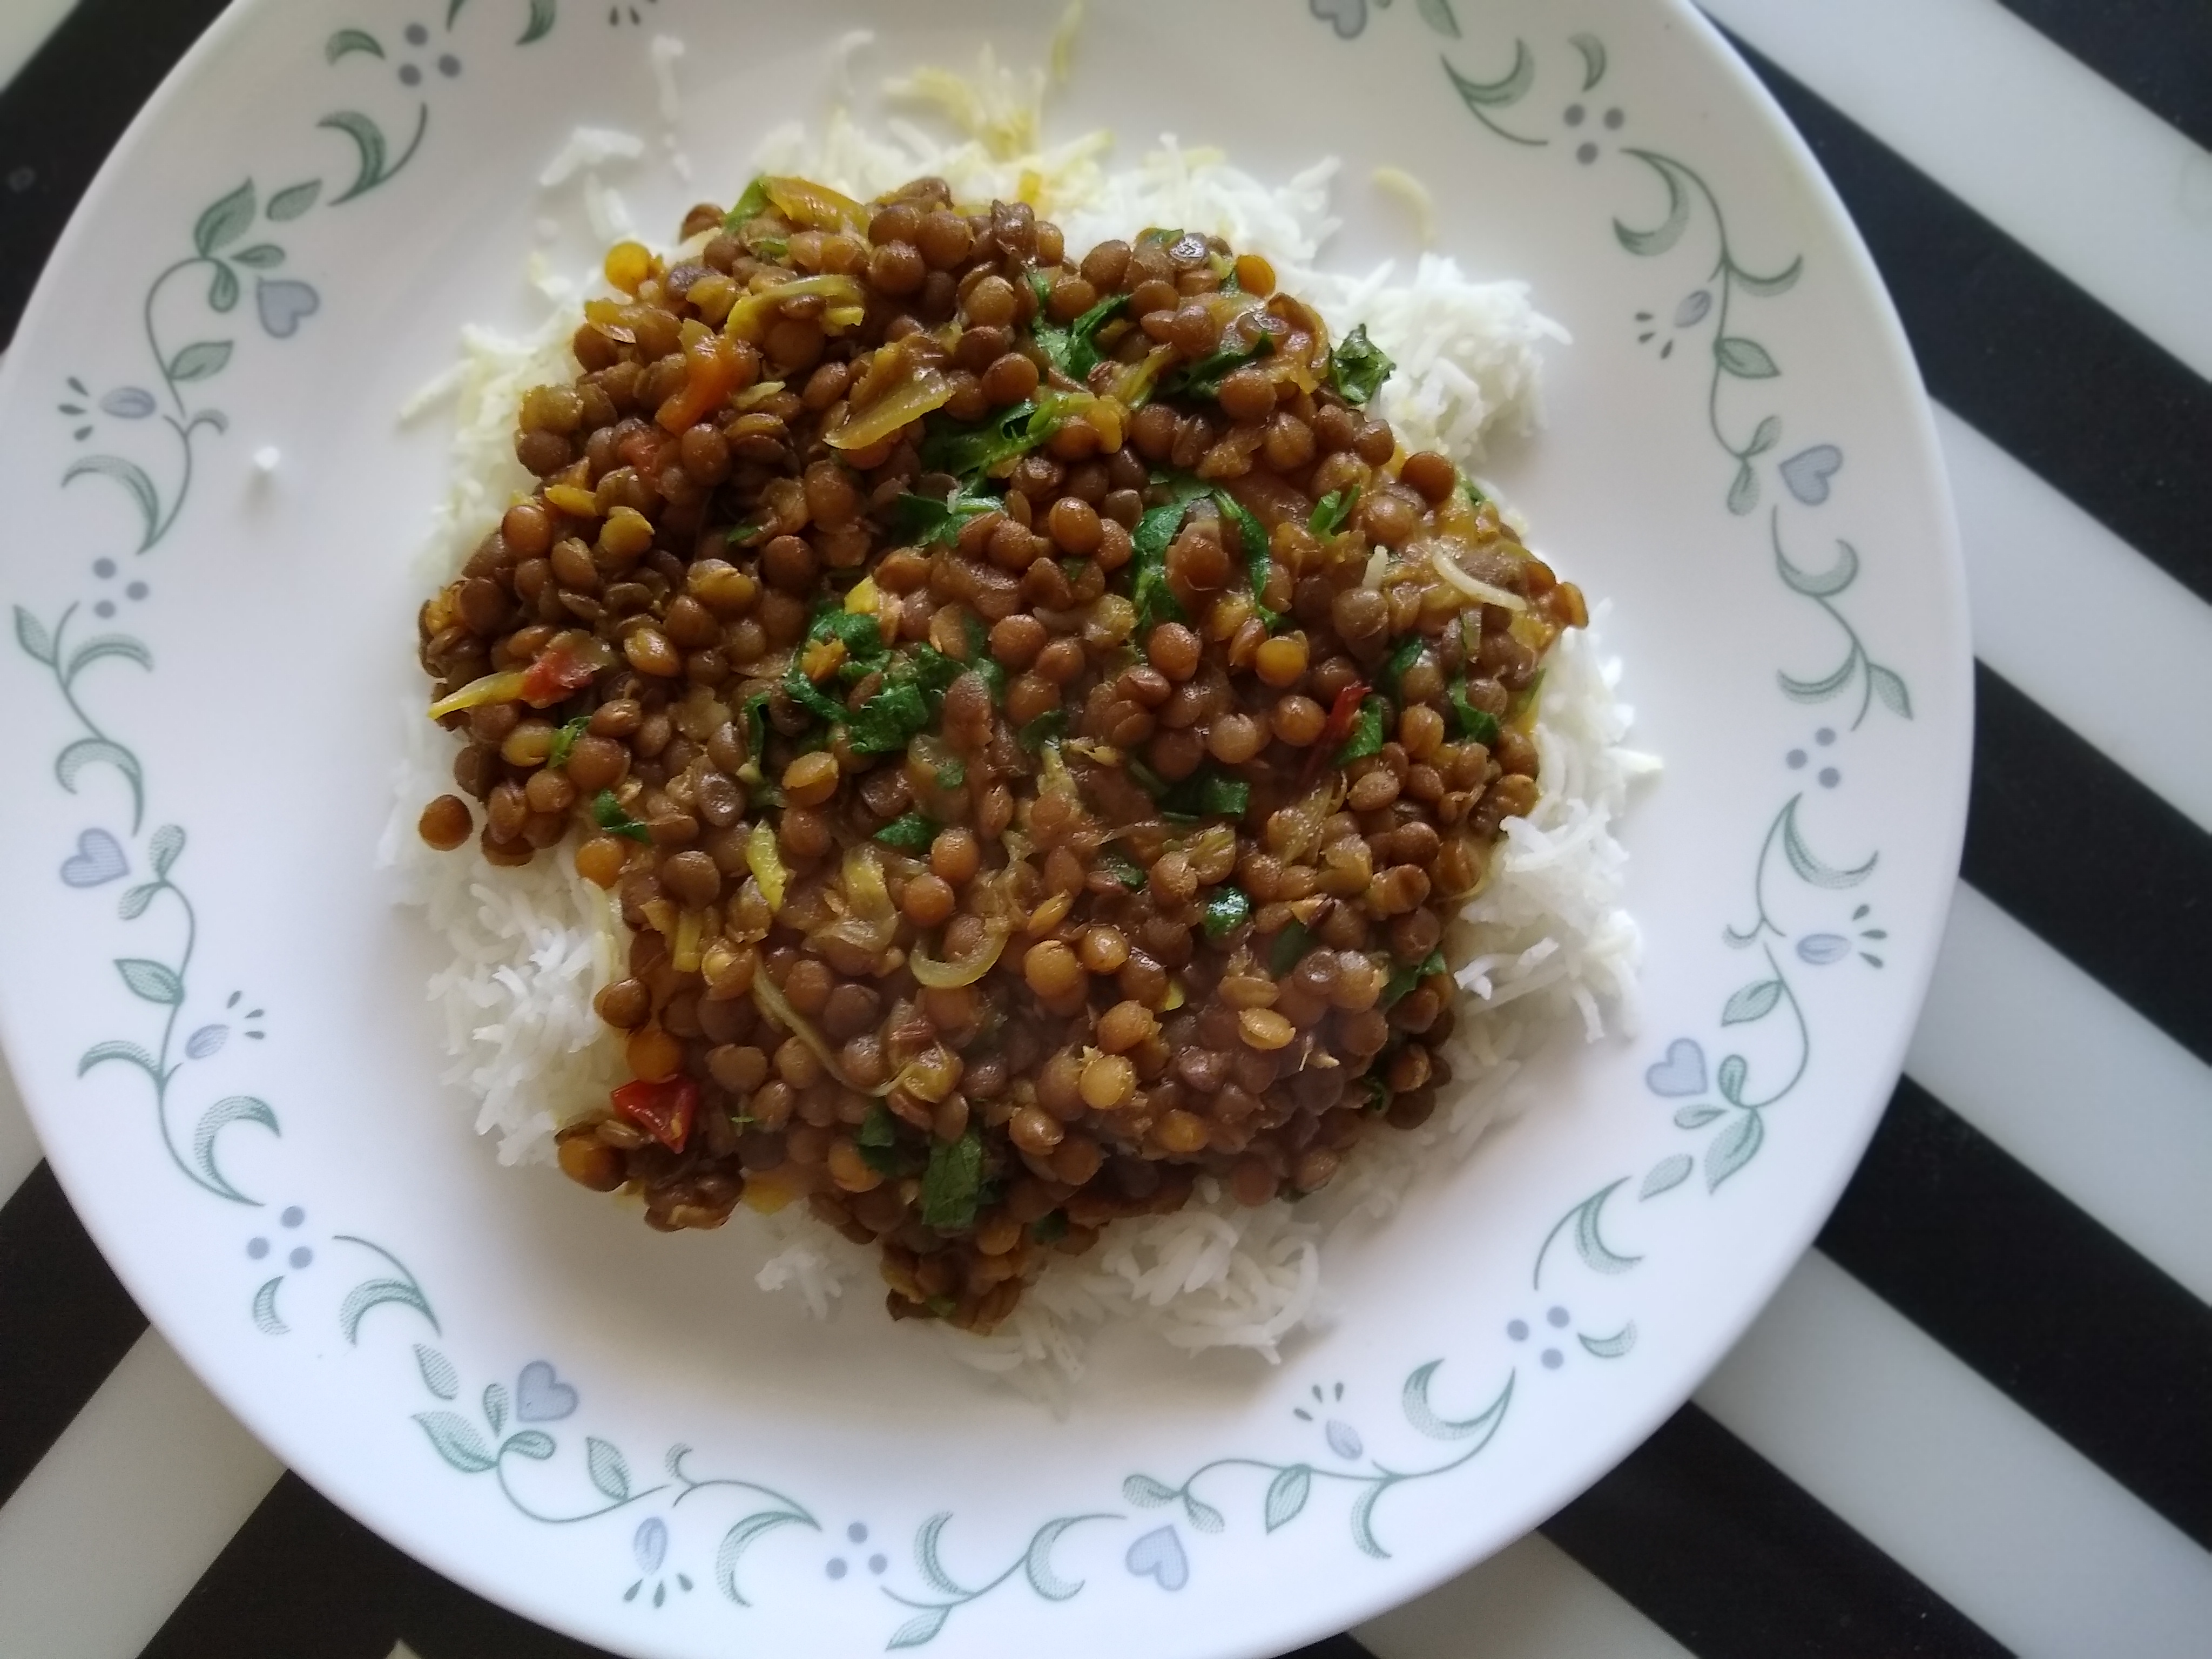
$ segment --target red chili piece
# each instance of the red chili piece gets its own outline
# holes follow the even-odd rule
[[[611,1104],[620,1115],[671,1150],[679,1153],[684,1149],[696,1117],[700,1092],[697,1084],[689,1077],[679,1076],[660,1080],[635,1079],[611,1091]]]
[[[1363,703],[1371,690],[1365,684],[1355,681],[1343,688],[1337,695],[1322,734],[1309,751],[1303,781],[1310,785],[1326,757],[1332,756],[1348,737]]]
[[[566,649],[550,647],[538,655],[524,672],[521,699],[534,708],[546,708],[564,701],[568,695],[592,684],[598,671]]]

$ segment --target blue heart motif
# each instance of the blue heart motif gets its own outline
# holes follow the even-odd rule
[[[256,299],[260,321],[271,337],[288,338],[295,333],[301,320],[319,310],[319,295],[311,285],[291,279],[258,280]]]
[[[1164,1590],[1179,1591],[1189,1581],[1188,1562],[1174,1527],[1169,1525],[1145,1534],[1133,1542],[1124,1559],[1128,1571],[1136,1577],[1153,1577]]]
[[[574,1388],[556,1379],[555,1370],[550,1363],[539,1359],[526,1365],[518,1377],[515,1411],[518,1421],[544,1422],[563,1419],[576,1410],[580,1399]]]
[[[1310,0],[1310,11],[1316,18],[1332,24],[1340,38],[1349,40],[1356,37],[1363,31],[1367,21],[1366,0]]]
[[[1692,1039],[1678,1038],[1670,1044],[1664,1060],[1648,1067],[1645,1077],[1648,1088],[1662,1097],[1679,1097],[1703,1092],[1707,1085],[1707,1070],[1701,1046]]]
[[[76,854],[64,862],[60,870],[61,879],[70,886],[80,889],[93,888],[120,878],[128,873],[129,865],[120,845],[110,833],[101,829],[91,829],[80,833]]]
[[[1808,449],[1782,463],[1778,470],[1786,486],[1798,501],[1810,507],[1825,503],[1831,493],[1830,480],[1844,464],[1843,452],[1834,445],[1822,444]]]

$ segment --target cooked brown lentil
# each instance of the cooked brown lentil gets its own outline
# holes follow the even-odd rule
[[[1109,242],[1070,258],[1059,230],[1017,203],[969,213],[930,178],[866,205],[787,178],[760,180],[736,213],[695,208],[686,228],[723,227],[699,264],[674,269],[635,242],[615,247],[574,343],[578,374],[521,400],[515,453],[540,484],[504,512],[459,578],[422,605],[418,653],[460,750],[450,793],[423,810],[423,840],[518,866],[575,835],[574,867],[617,899],[631,935],[627,971],[596,997],[634,1074],[605,1109],[560,1132],[560,1166],[587,1188],[635,1191],[659,1230],[720,1226],[740,1200],[769,1210],[799,1199],[850,1238],[880,1245],[890,1312],[988,1330],[1011,1310],[1048,1249],[1084,1250],[1114,1218],[1180,1208],[1203,1172],[1249,1206],[1325,1185],[1370,1126],[1416,1127],[1434,1110],[1455,1013],[1441,946],[1449,917],[1484,881],[1501,822],[1536,803],[1534,700],[1545,653],[1586,609],[1440,454],[1410,454],[1349,395],[1323,322],[1257,258],[1199,236]]]

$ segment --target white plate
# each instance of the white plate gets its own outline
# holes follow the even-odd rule
[[[21,765],[0,844],[10,939],[0,980],[8,1048],[56,1170],[134,1296],[226,1402],[322,1491],[437,1569],[531,1616],[623,1653],[732,1651],[1249,1655],[1284,1651],[1424,1589],[1526,1530],[1597,1476],[1683,1400],[1803,1249],[1848,1174],[1891,1087],[1938,938],[1963,823],[1970,692],[1960,568],[1927,410],[1896,321],[1832,195],[1769,101],[1686,3],[1590,0],[1569,24],[1540,0],[1094,5],[1055,124],[1217,143],[1274,179],[1331,151],[1346,157],[1346,248],[1409,253],[1403,213],[1361,184],[1379,163],[1413,167],[1437,193],[1445,245],[1480,274],[1524,276],[1577,340],[1552,361],[1548,433],[1495,468],[1560,568],[1607,598],[1644,744],[1668,760],[1628,830],[1648,957],[1645,1034],[1560,1059],[1540,1109],[1334,1265],[1346,1317],[1280,1366],[1113,1346],[1065,1421],[984,1386],[862,1304],[825,1326],[754,1290],[731,1236],[663,1237],[553,1176],[501,1170],[438,1076],[423,939],[371,873],[402,696],[415,695],[409,565],[444,466],[436,422],[401,433],[392,411],[450,358],[459,324],[531,315],[517,273],[544,211],[536,174],[578,121],[659,133],[649,40],[679,34],[687,185],[658,145],[619,181],[647,225],[741,187],[752,142],[775,120],[823,114],[830,41],[856,23],[878,30],[861,77],[915,61],[1040,60],[1053,17],[1026,4],[260,1],[227,15],[155,99],[88,195],[25,319],[0,385],[12,528],[0,568],[16,624],[2,668]]]

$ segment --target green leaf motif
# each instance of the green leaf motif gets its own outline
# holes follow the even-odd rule
[[[202,1115],[193,1132],[192,1160],[206,1186],[236,1202],[252,1204],[258,1202],[234,1187],[221,1171],[216,1158],[217,1141],[222,1132],[235,1123],[252,1122],[282,1138],[276,1112],[265,1102],[252,1097],[238,1096],[218,1100]]]
[[[1600,39],[1589,33],[1577,33],[1569,37],[1569,43],[1582,57],[1584,68],[1582,90],[1587,92],[1594,88],[1604,76],[1607,65],[1607,51]]]
[[[962,1595],[966,1594],[962,1586],[950,1577],[939,1562],[937,1551],[938,1540],[945,1527],[952,1517],[951,1512],[941,1512],[927,1519],[917,1531],[915,1547],[917,1567],[923,1576],[934,1588],[947,1595]]]
[[[1356,1546],[1364,1553],[1374,1559],[1389,1559],[1389,1553],[1381,1544],[1373,1527],[1373,1512],[1380,1499],[1395,1482],[1379,1480],[1361,1492],[1352,1507],[1350,1526]]]
[[[1838,559],[1826,572],[1810,573],[1795,565],[1784,553],[1778,540],[1776,544],[1777,569],[1784,584],[1795,592],[1809,598],[1820,599],[1834,597],[1851,586],[1860,571],[1860,559],[1849,542],[1838,541]]]
[[[1782,436],[1783,426],[1779,417],[1770,415],[1761,420],[1744,453],[1746,459],[1761,454],[1774,447]]]
[[[64,486],[83,477],[102,477],[125,489],[138,508],[144,526],[137,551],[152,546],[159,528],[161,514],[158,489],[142,467],[124,458],[102,453],[82,458],[66,470],[62,479]]]
[[[1435,1374],[1444,1362],[1440,1359],[1423,1364],[1408,1376],[1401,1393],[1401,1409],[1412,1427],[1428,1437],[1445,1442],[1474,1438],[1486,1442],[1501,1424],[1510,1403],[1513,1385],[1510,1375],[1501,1394],[1487,1407],[1468,1419],[1447,1419],[1436,1412],[1429,1399],[1429,1389]]]
[[[211,279],[208,297],[209,307],[218,313],[227,313],[234,308],[240,297],[240,284],[235,273],[228,264],[216,262]]]
[[[149,856],[156,875],[165,878],[174,866],[186,842],[185,831],[176,824],[166,824],[157,830],[149,842]]]
[[[13,608],[15,633],[21,648],[34,660],[50,667],[54,665],[58,653],[52,636],[40,620],[19,605]]]
[[[1720,1021],[1724,1026],[1750,1023],[1764,1018],[1771,1012],[1780,1000],[1784,988],[1780,979],[1768,979],[1744,987],[1732,996],[1723,1008]]]
[[[1748,293],[1759,297],[1777,297],[1787,292],[1795,286],[1802,273],[1803,260],[1801,255],[1783,270],[1771,276],[1759,276],[1730,264],[1730,270],[1735,283]]]
[[[1879,861],[1879,852],[1871,854],[1862,865],[1846,869],[1837,868],[1815,857],[1804,841],[1796,823],[1796,799],[1792,800],[1784,812],[1783,842],[1786,859],[1798,877],[1810,884],[1829,890],[1842,890],[1863,883],[1873,873]]]
[[[1680,1128],[1692,1130],[1702,1127],[1723,1115],[1722,1109],[1705,1104],[1680,1107],[1674,1115],[1674,1123]]]
[[[439,1411],[413,1414],[441,1457],[454,1468],[465,1474],[482,1474],[493,1469],[496,1461],[469,1421],[453,1413]]]
[[[941,1631],[951,1610],[949,1607],[939,1607],[923,1612],[900,1626],[887,1643],[887,1649],[895,1650],[921,1646],[933,1640]]]
[[[406,149],[395,161],[390,159],[389,144],[380,125],[371,118],[356,111],[338,111],[318,122],[319,127],[343,133],[356,147],[356,177],[344,191],[332,199],[331,205],[343,204],[380,186],[405,167],[416,152],[427,129],[428,106],[420,106],[415,133]]]
[[[174,970],[161,963],[146,959],[127,958],[117,959],[114,964],[130,990],[143,1000],[165,1006],[175,1006],[182,1002],[185,994],[183,983]]]
[[[1607,1359],[1621,1358],[1632,1350],[1638,1336],[1635,1324],[1632,1322],[1623,1327],[1621,1330],[1608,1337],[1593,1337],[1577,1333],[1577,1339],[1583,1347],[1594,1357]]]
[[[1693,1161],[1687,1154],[1675,1154],[1666,1158],[1654,1167],[1646,1176],[1639,1191],[1639,1199],[1647,1200],[1673,1189],[1686,1179],[1692,1171]],[[1715,1109],[1712,1115],[1719,1115]]]
[[[278,1336],[289,1334],[290,1328],[279,1315],[276,1309],[276,1296],[284,1277],[280,1274],[269,1279],[258,1287],[252,1299],[252,1316],[257,1328],[265,1335]]]
[[[1744,1167],[1754,1158],[1764,1140],[1764,1127],[1761,1113],[1748,1109],[1714,1139],[1705,1155],[1705,1179],[1709,1192],[1714,1190]]]
[[[1489,131],[1510,142],[1529,148],[1547,147],[1549,139],[1526,137],[1499,126],[1488,112],[1517,103],[1528,91],[1534,76],[1534,60],[1522,40],[1516,40],[1516,56],[1511,68],[1499,79],[1484,83],[1462,75],[1447,58],[1441,59],[1450,81],[1469,112]]]
[[[1717,1070],[1717,1085],[1723,1097],[1733,1104],[1741,1105],[1743,1089],[1747,1079],[1748,1065],[1741,1054],[1731,1054],[1724,1058]]]
[[[98,1042],[87,1050],[78,1063],[77,1074],[81,1079],[101,1063],[118,1062],[135,1065],[151,1077],[157,1075],[157,1065],[152,1054],[138,1044],[119,1040]]]
[[[457,1397],[460,1384],[458,1372],[451,1362],[438,1350],[417,1343],[413,1350],[424,1385],[435,1397],[444,1401],[451,1401]]]
[[[1867,672],[1875,695],[1893,713],[1905,719],[1913,718],[1909,691],[1904,678],[1890,669],[1869,663]]]
[[[594,1437],[586,1437],[586,1467],[592,1482],[602,1493],[618,1503],[627,1501],[630,1494],[630,1479],[626,1462],[617,1449],[609,1443]]]
[[[717,1552],[715,1571],[717,1581],[725,1595],[741,1607],[751,1605],[740,1590],[736,1572],[741,1558],[755,1541],[780,1528],[793,1524],[816,1525],[809,1516],[789,1510],[761,1511],[738,1520],[726,1534]]]
[[[1727,508],[1732,514],[1741,516],[1749,514],[1756,506],[1759,498],[1760,488],[1756,472],[1747,460],[1741,460],[1727,496]]]
[[[1191,1524],[1198,1530],[1211,1534],[1219,1534],[1225,1530],[1225,1518],[1218,1509],[1186,1491],[1182,1500],[1185,1514]]]
[[[258,210],[258,198],[251,179],[216,202],[202,214],[194,229],[194,243],[198,252],[204,258],[244,235],[252,224]]]
[[[529,14],[526,30],[517,41],[518,46],[530,45],[549,34],[557,23],[557,0],[529,0]]]
[[[297,219],[307,213],[319,198],[322,186],[320,179],[313,179],[278,191],[270,198],[265,210],[266,216],[272,222],[284,222]]]
[[[550,1433],[535,1429],[521,1431],[507,1439],[500,1449],[502,1455],[509,1452],[535,1461],[548,1462],[556,1454],[557,1443]]]
[[[143,914],[161,890],[161,884],[155,882],[134,886],[125,892],[118,902],[118,912],[119,919],[128,921],[136,920]]]
[[[94,764],[106,764],[120,773],[130,786],[134,805],[133,832],[143,813],[143,777],[135,755],[120,745],[103,738],[85,738],[69,744],[57,757],[54,769],[57,779],[70,793],[77,793],[77,781],[87,768]]]
[[[61,676],[64,685],[72,685],[83,670],[100,659],[116,659],[129,660],[150,672],[155,665],[151,653],[142,641],[126,635],[100,635],[82,643],[72,653]]]
[[[1591,1270],[1609,1275],[1626,1272],[1643,1258],[1624,1255],[1609,1248],[1601,1237],[1601,1218],[1604,1202],[1622,1182],[1615,1182],[1579,1206],[1576,1213],[1575,1242],[1577,1252]]]
[[[1782,671],[1777,671],[1778,682],[1786,696],[1797,702],[1808,703],[1826,701],[1840,694],[1854,678],[1861,659],[1858,652],[1854,650],[1848,653],[1838,669],[1817,680],[1800,680]]]
[[[273,268],[282,264],[286,257],[283,249],[272,244],[263,243],[240,251],[232,256],[237,264],[256,270]]]
[[[396,1304],[413,1309],[435,1325],[434,1317],[419,1287],[410,1282],[391,1279],[376,1279],[357,1285],[342,1301],[338,1316],[340,1327],[349,1343],[357,1344],[360,1323],[368,1312],[380,1305]]]
[[[1268,1487],[1264,1504],[1265,1531],[1272,1533],[1295,1518],[1303,1510],[1310,1494],[1311,1471],[1309,1466],[1295,1464],[1279,1470]]]
[[[1126,1500],[1139,1506],[1151,1508],[1162,1507],[1176,1499],[1177,1492],[1149,1475],[1136,1474],[1126,1478],[1121,1486]]]
[[[1419,13],[1430,27],[1443,37],[1455,40],[1461,38],[1462,31],[1449,0],[1418,0]]]
[[[1724,337],[1716,341],[1714,349],[1717,360],[1723,371],[1736,377],[1749,380],[1774,378],[1779,375],[1780,370],[1769,352],[1757,342],[1743,337]]]
[[[190,383],[211,378],[226,368],[234,350],[232,343],[222,341],[199,341],[183,347],[170,362],[165,372],[170,380],[179,383]]]
[[[1102,1518],[1092,1515],[1059,1518],[1043,1524],[1032,1538],[1024,1557],[1023,1568],[1031,1587],[1039,1596],[1050,1601],[1063,1601],[1073,1598],[1084,1587],[1084,1581],[1064,1579],[1053,1570],[1049,1556],[1053,1547],[1066,1531],[1084,1521]]]
[[[325,47],[326,62],[333,65],[349,54],[365,53],[382,59],[386,55],[379,40],[368,32],[356,28],[343,28],[329,36]]]
[[[487,1385],[481,1401],[483,1412],[495,1436],[502,1432],[508,1415],[508,1393],[501,1383],[495,1382]]]
[[[1668,252],[1678,243],[1690,222],[1691,189],[1699,185],[1696,175],[1671,158],[1653,152],[1632,149],[1624,152],[1647,164],[1659,176],[1667,191],[1667,206],[1660,223],[1646,230],[1633,229],[1617,218],[1613,223],[1616,237],[1626,252],[1642,257],[1656,257]]]

